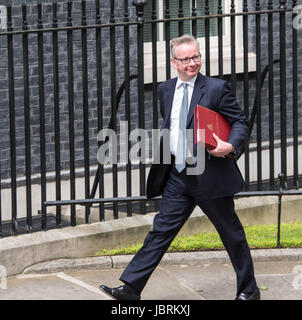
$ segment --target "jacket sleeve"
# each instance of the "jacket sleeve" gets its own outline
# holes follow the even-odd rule
[[[248,135],[248,122],[242,110],[238,104],[236,98],[232,93],[230,85],[224,81],[222,87],[221,85],[220,91],[218,97],[218,110],[225,118],[231,126],[231,131],[228,140],[234,147],[236,151],[239,151],[240,147],[246,139]]]

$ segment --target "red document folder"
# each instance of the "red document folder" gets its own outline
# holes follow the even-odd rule
[[[227,141],[231,130],[230,126],[224,117],[220,114],[214,111],[204,107],[197,105],[194,110],[194,128],[195,144],[200,143],[204,144],[206,149],[213,149],[216,147],[217,143],[213,136],[214,132],[222,141]],[[201,134],[201,131],[198,132],[198,129],[204,129],[205,135]]]

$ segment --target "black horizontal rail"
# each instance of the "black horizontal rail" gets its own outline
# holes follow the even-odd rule
[[[27,33],[32,33],[43,32],[48,33],[46,32],[63,31],[81,30],[86,29],[99,29],[111,27],[129,26],[134,25],[142,24],[144,22],[115,22],[117,23],[97,24],[77,25],[71,26],[67,26],[53,27],[45,28],[42,30],[33,28],[33,29],[24,30],[20,30],[8,31],[0,32],[0,36],[11,35],[15,35]]]
[[[123,22],[119,22],[100,24],[88,24],[84,26],[83,25],[65,26],[44,28],[43,30],[37,29],[20,30],[6,31],[0,33],[0,36],[21,34],[43,32],[66,31],[70,30],[93,29],[98,29],[114,27],[129,26],[136,25],[160,23],[171,22],[192,21],[204,19],[213,19],[230,17],[241,16],[257,15],[264,14],[286,12],[292,12],[293,10],[289,8],[284,9],[263,10],[259,11],[239,12],[232,13],[214,14],[205,15],[185,17],[173,18],[165,19],[167,18],[160,19],[139,21]]]
[[[152,23],[173,22],[201,20],[201,19],[204,20],[222,18],[231,17],[242,16],[257,15],[273,13],[288,12],[292,12],[292,8],[288,8],[284,9],[280,9],[264,10],[255,11],[241,12],[225,13],[221,13],[205,15],[199,15],[187,17],[168,18],[149,20],[145,20],[144,22],[145,24]]]
[[[97,203],[121,202],[136,201],[144,201],[149,199],[145,196],[133,196],[129,197],[122,197],[102,198],[86,199],[68,200],[52,201],[48,201],[44,202],[44,206],[47,207],[59,205],[83,205]],[[279,196],[281,191],[275,190],[269,191],[245,191],[238,193],[234,195],[235,198],[239,197],[243,197],[266,196]],[[298,190],[284,190],[281,195],[302,195],[302,191]],[[153,200],[160,200],[161,196],[151,199]]]

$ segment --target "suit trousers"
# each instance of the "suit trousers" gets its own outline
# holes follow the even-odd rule
[[[184,171],[180,174],[173,166],[163,192],[159,213],[155,217],[153,223],[153,229],[147,235],[141,248],[133,258],[122,274],[120,280],[134,287],[137,291],[141,292],[145,286],[149,278],[173,240],[192,212],[196,205],[200,207],[215,227],[231,260],[235,272],[237,277],[237,295],[243,292],[248,293],[252,293],[257,287],[254,275],[253,263],[242,225],[234,209],[234,203],[233,196],[209,200],[204,198],[200,193],[198,183],[197,176],[187,176]]]

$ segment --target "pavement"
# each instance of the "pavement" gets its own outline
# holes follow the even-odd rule
[[[106,257],[91,257],[79,259],[62,259],[43,262],[25,269],[23,273],[5,278],[4,270],[0,270],[1,275],[0,290],[0,300],[111,300],[108,296],[99,290],[99,285],[104,284],[114,287],[122,284],[119,280],[120,275],[132,256],[108,256]],[[185,253],[167,253],[158,267],[152,275],[142,294],[142,300],[233,300],[236,293],[236,277],[226,252],[222,251],[209,251]],[[262,300],[302,300],[302,248],[295,249],[260,249],[251,250],[254,262],[256,279],[261,291]]]

